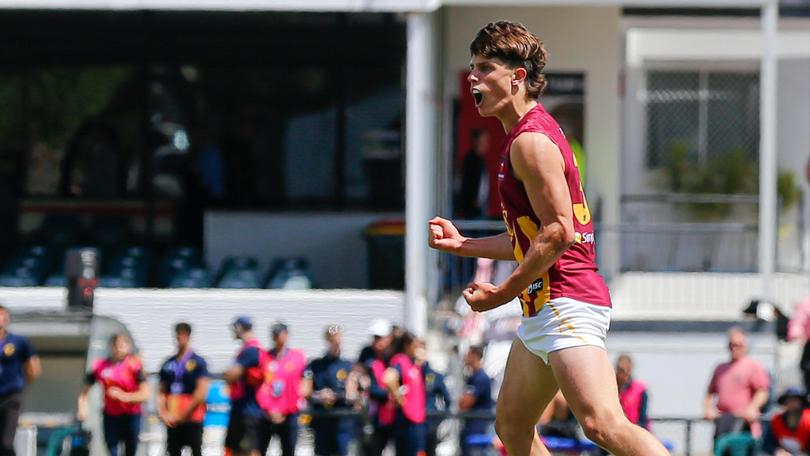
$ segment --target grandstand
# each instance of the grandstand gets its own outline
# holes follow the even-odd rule
[[[464,81],[470,35],[485,21],[507,17],[527,23],[551,48],[549,106],[569,115],[565,129],[581,146],[587,176],[586,189],[596,220],[600,267],[608,278],[615,305],[610,351],[632,353],[654,394],[651,415],[672,420],[657,425],[679,454],[702,454],[712,436],[699,408],[712,366],[725,357],[724,330],[742,321],[752,333],[752,351],[781,386],[798,383],[799,346],[776,340],[773,322],[744,317],[742,310],[755,298],[774,303],[785,313],[810,293],[810,197],[803,168],[810,150],[810,5],[805,1],[784,1],[778,18],[776,0],[507,0],[270,0],[259,2],[236,0],[8,0],[0,3],[4,64],[0,74],[0,100],[10,108],[0,118],[0,302],[24,316],[18,331],[32,331],[44,357],[46,374],[68,358],[64,372],[82,372],[95,341],[65,335],[90,332],[89,324],[66,305],[67,256],[81,250],[94,252],[99,260],[92,315],[112,319],[130,331],[151,373],[170,350],[172,325],[183,318],[195,326],[195,344],[209,357],[213,372],[224,371],[237,348],[226,326],[236,314],[252,314],[266,343],[268,324],[281,319],[292,326],[292,343],[313,357],[322,353],[322,326],[335,322],[346,327],[345,349],[354,356],[366,341],[367,324],[378,317],[401,323],[429,340],[433,364],[458,376],[459,317],[454,304],[478,265],[427,251],[423,223],[434,214],[453,215],[454,179],[472,128],[494,128],[472,115]],[[712,186],[672,187],[672,160],[684,143],[687,171],[737,167],[745,183],[718,189]],[[467,234],[501,230],[496,198],[490,197],[484,219],[459,222]],[[30,401],[28,420],[47,428],[49,421],[34,412],[61,413],[63,425],[72,412]],[[493,339],[487,357],[494,377],[503,367],[503,345]],[[68,387],[71,400],[51,401],[60,408],[71,407],[78,379]],[[739,151],[740,162],[721,160]],[[46,384],[69,383],[62,375]],[[98,160],[98,150],[115,160]]]

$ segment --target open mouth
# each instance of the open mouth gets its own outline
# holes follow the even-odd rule
[[[476,106],[479,106],[483,100],[483,94],[477,89],[472,89],[472,94],[474,98]]]

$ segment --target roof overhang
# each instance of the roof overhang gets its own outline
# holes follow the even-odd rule
[[[664,8],[683,7],[727,7],[732,8],[747,7],[758,8],[769,0],[0,0],[0,9],[32,9],[117,10],[121,11],[136,10],[243,11],[355,12],[431,12],[442,6],[615,6]]]

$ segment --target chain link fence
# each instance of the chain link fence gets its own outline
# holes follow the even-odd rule
[[[647,151],[646,162],[649,168],[672,166],[677,154],[684,154],[687,162],[706,164],[711,161],[733,153],[739,153],[745,160],[755,163],[758,159],[759,137],[759,75],[755,72],[736,72],[705,70],[692,71],[649,70],[647,74],[647,84],[646,97],[642,100],[646,106],[647,124]]]

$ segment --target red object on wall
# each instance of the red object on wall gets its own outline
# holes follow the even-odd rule
[[[470,87],[467,77],[470,71],[462,70],[459,76],[459,100],[457,120],[456,143],[457,147],[456,154],[456,170],[460,169],[464,156],[470,152],[470,135],[473,129],[479,128],[484,129],[489,133],[491,139],[486,161],[489,179],[489,201],[487,215],[491,217],[501,218],[500,200],[497,190],[497,174],[500,161],[500,154],[506,135],[500,122],[495,117],[485,118],[480,116],[475,105],[475,101],[470,92]]]

